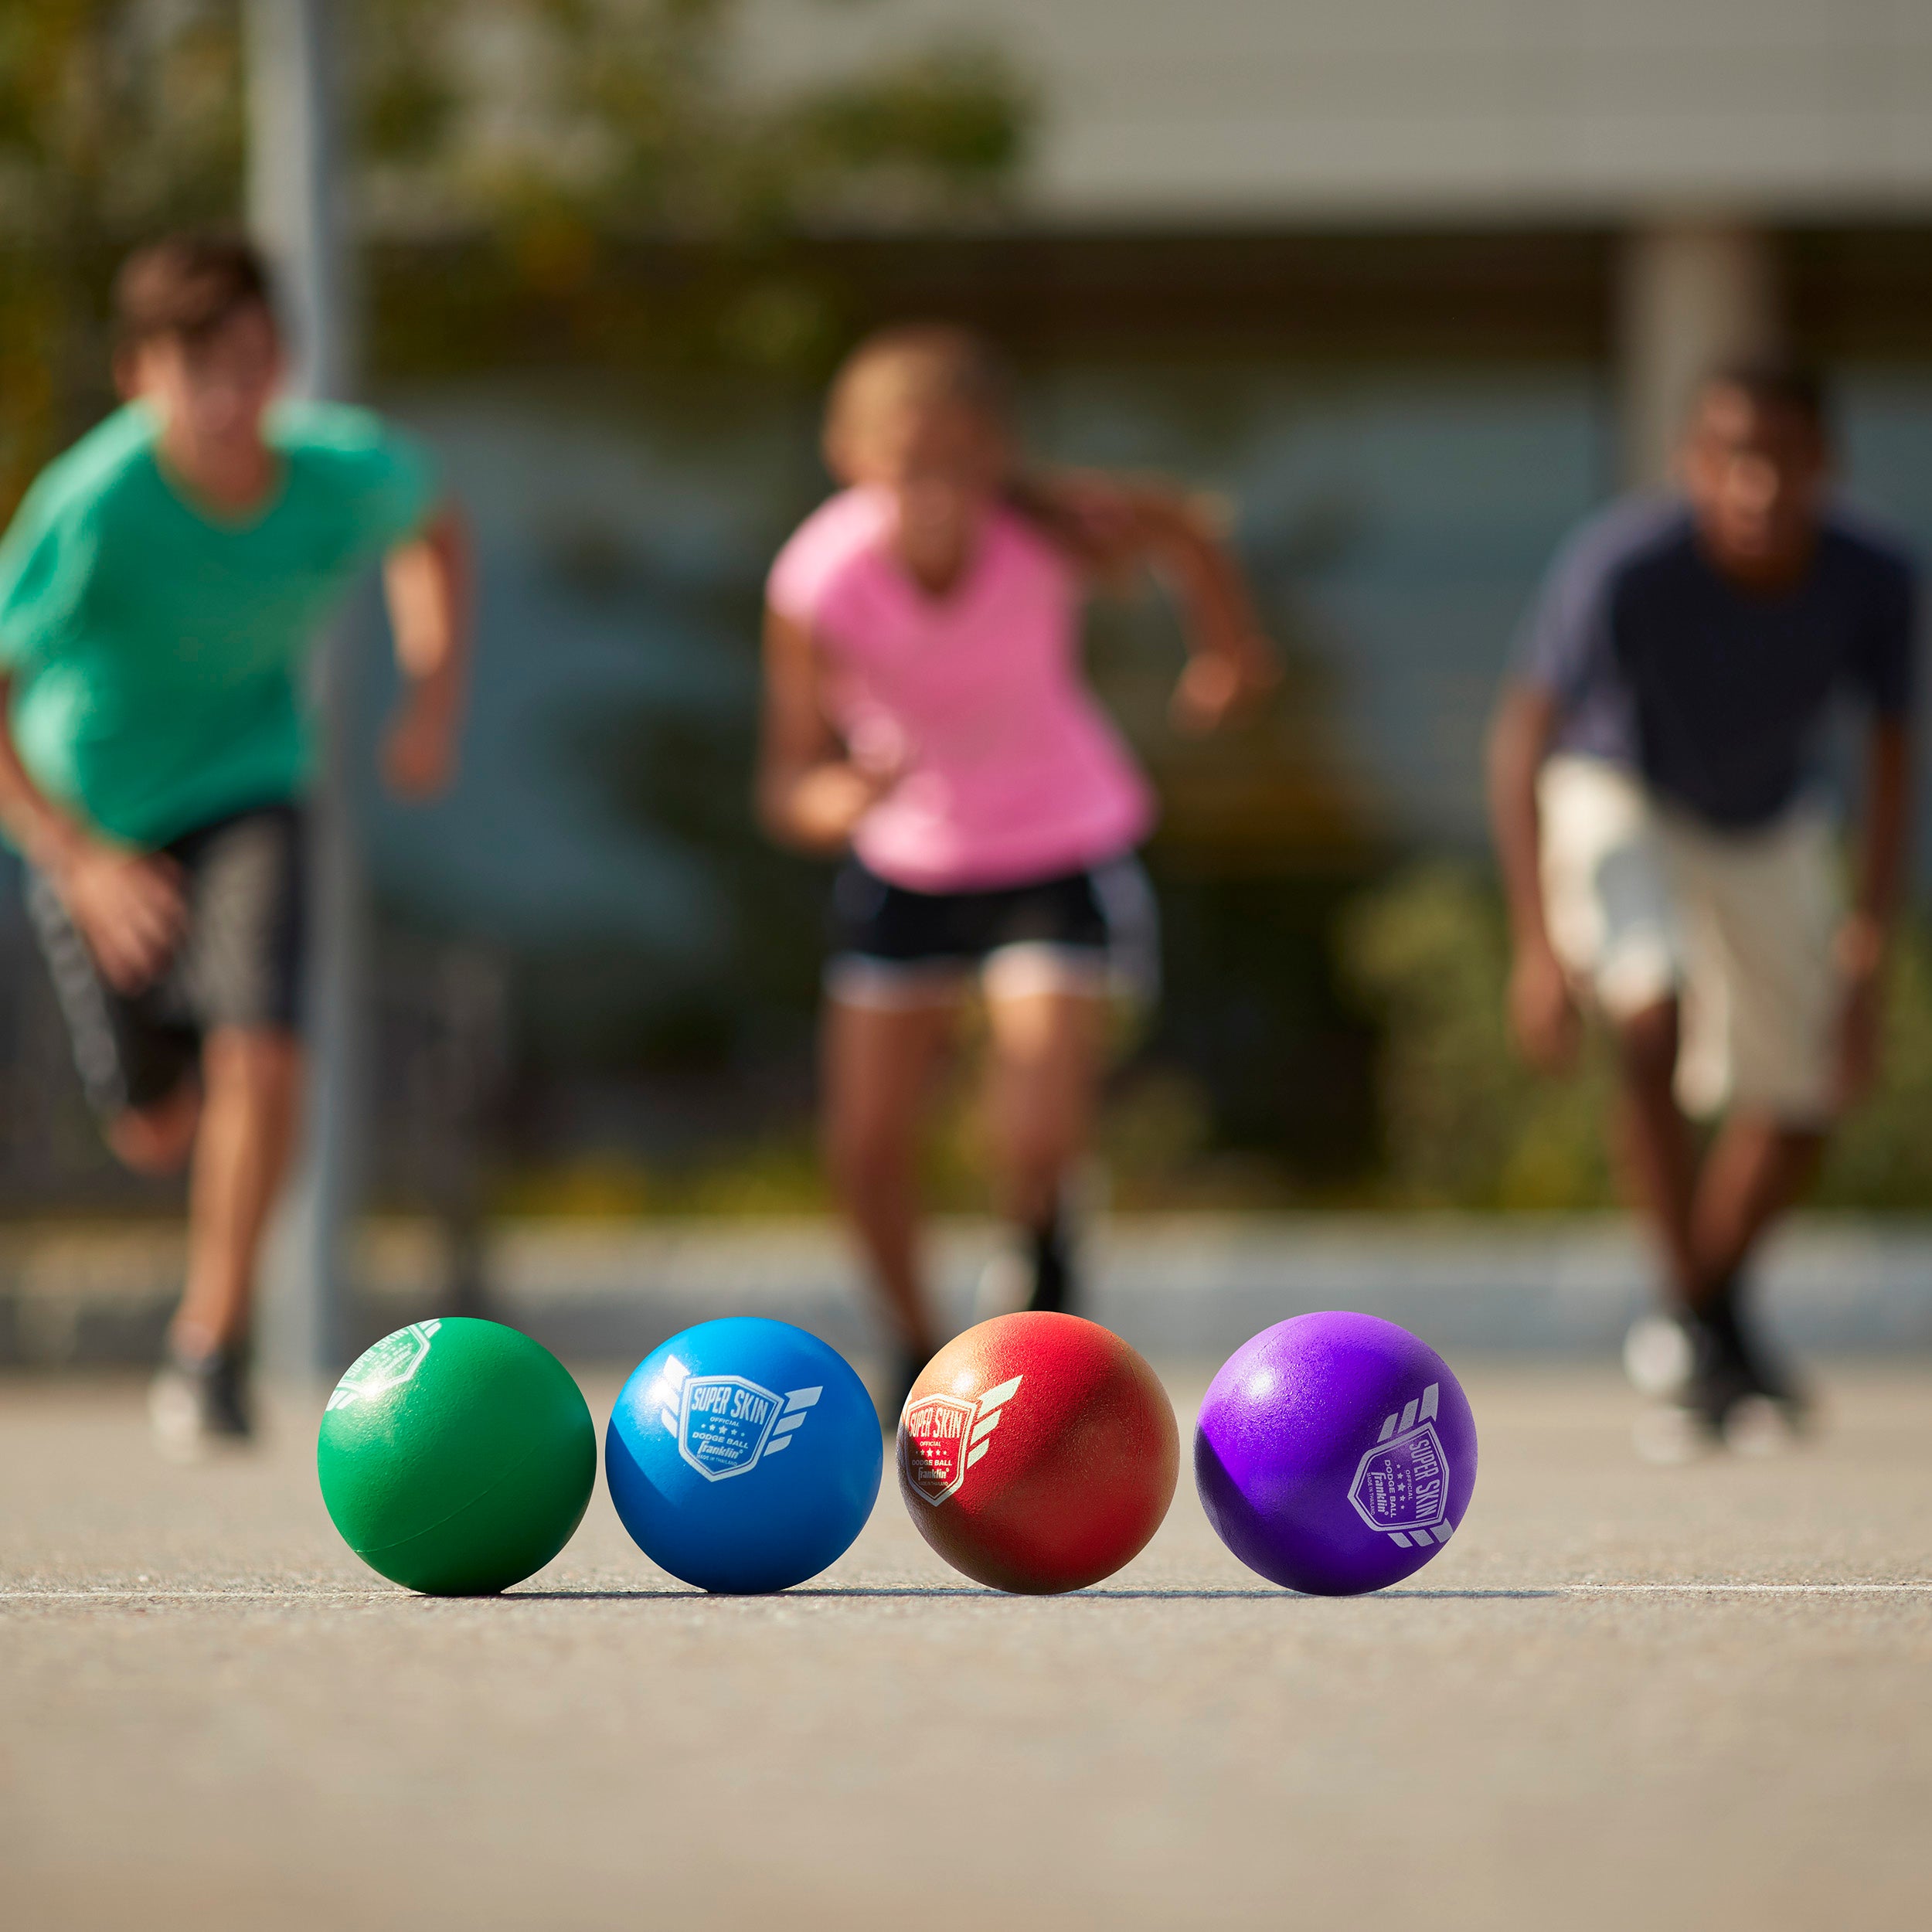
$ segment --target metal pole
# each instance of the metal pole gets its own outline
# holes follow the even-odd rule
[[[1777,267],[1770,236],[1747,224],[1713,220],[1659,219],[1625,236],[1621,256],[1617,295],[1622,468],[1627,485],[1651,488],[1668,481],[1684,417],[1699,378],[1727,357],[1770,352],[1780,346],[1782,330]]]
[[[340,621],[318,651],[318,699],[323,756],[313,813],[306,1019],[309,1073],[302,1149],[270,1245],[262,1337],[267,1366],[289,1377],[322,1377],[339,1366],[347,1260],[345,1236],[358,1190],[354,1155],[362,1101],[359,1047],[362,967],[360,867],[349,794],[346,745],[352,706],[355,628]],[[352,267],[343,230],[336,93],[338,0],[249,0],[247,19],[249,98],[248,216],[252,231],[271,257],[294,355],[293,388],[306,396],[342,397],[353,388],[355,357]]]

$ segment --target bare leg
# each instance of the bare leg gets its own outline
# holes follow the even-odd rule
[[[1675,1002],[1664,1002],[1645,1009],[1617,1026],[1620,1085],[1617,1122],[1618,1149],[1627,1185],[1651,1219],[1663,1247],[1676,1294],[1683,1305],[1694,1305],[1705,1293],[1707,1283],[1692,1234],[1693,1208],[1698,1193],[1699,1163],[1692,1131],[1676,1100],[1673,1087],[1679,1046],[1679,1009]]]
[[[173,1093],[151,1107],[125,1111],[107,1123],[104,1133],[111,1150],[124,1166],[143,1175],[164,1175],[177,1172],[185,1163],[193,1146],[200,1115],[201,1098],[198,1086],[185,1079]]]
[[[902,1346],[922,1359],[937,1351],[939,1337],[921,1290],[917,1253],[919,1117],[943,1050],[951,1039],[957,1002],[950,999],[902,1009],[883,1009],[828,1002],[823,1039],[826,1156],[833,1185],[858,1233]]]
[[[1088,993],[1044,992],[988,999],[992,1051],[988,1072],[987,1111],[995,1170],[995,1206],[1003,1216],[1026,1229],[1045,1230],[1053,1220],[1063,1176],[1089,1141],[1097,1097],[1105,1012],[1104,998]]]
[[[1817,1172],[1825,1138],[1817,1131],[1795,1129],[1764,1114],[1740,1112],[1729,1119],[1706,1158],[1696,1189],[1692,1222],[1693,1248],[1699,1265],[1700,1301],[1718,1292],[1739,1272],[1763,1232],[1799,1195]]]
[[[289,1158],[301,1070],[300,1043],[287,1032],[224,1028],[210,1032],[203,1046],[203,1104],[191,1179],[187,1287],[171,1328],[171,1342],[183,1355],[201,1355],[239,1342],[248,1330],[260,1241]]]

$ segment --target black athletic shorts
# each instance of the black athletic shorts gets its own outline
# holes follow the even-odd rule
[[[1111,993],[1150,1003],[1158,991],[1159,955],[1158,917],[1152,890],[1138,862],[1129,855],[1092,868],[1022,884],[987,890],[926,893],[891,884],[852,859],[839,872],[833,889],[827,991],[843,1004],[879,1008],[910,1007],[955,992],[975,975],[995,995],[1050,990]]]
[[[305,890],[304,825],[299,809],[286,803],[247,810],[192,830],[162,848],[183,872],[189,913],[184,940],[159,978],[134,995],[122,995],[107,981],[49,880],[30,872],[27,886],[28,909],[71,1036],[74,1056],[90,1103],[104,1117],[157,1104],[176,1090],[196,1066],[203,1035],[219,1026],[294,1030],[300,1018]]]

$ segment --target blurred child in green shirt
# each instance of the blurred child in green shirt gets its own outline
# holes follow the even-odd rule
[[[338,405],[277,401],[284,354],[263,264],[244,242],[183,235],[138,252],[118,278],[119,379],[127,403],[42,473],[0,544],[0,827],[29,864],[29,906],[66,1017],[83,1080],[115,1153],[144,1172],[192,1165],[187,1280],[152,1406],[162,1446],[180,1454],[249,1432],[243,1369],[259,1246],[287,1158],[299,1089],[304,844],[301,803],[315,761],[304,664],[318,627],[366,565],[380,557],[404,693],[385,747],[385,777],[400,796],[432,796],[452,775],[467,652],[465,546],[422,451],[373,415]]]

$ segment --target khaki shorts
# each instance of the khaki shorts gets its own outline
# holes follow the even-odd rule
[[[1614,1022],[1673,998],[1679,1001],[1682,1030],[1675,1082],[1679,1102],[1692,1114],[1710,1116],[1734,1105],[1760,1110],[1792,1126],[1824,1126],[1833,1114],[1840,989],[1832,951],[1842,904],[1832,823],[1821,808],[1802,804],[1764,829],[1736,834],[1716,830],[1654,799],[1632,774],[1600,760],[1560,754],[1546,763],[1539,781],[1545,913],[1555,951],[1578,986]]]

